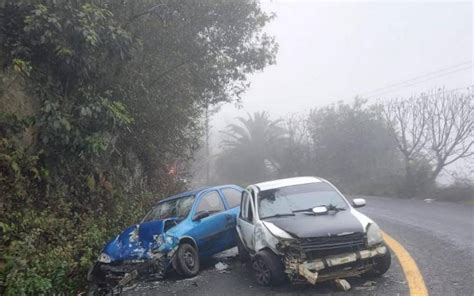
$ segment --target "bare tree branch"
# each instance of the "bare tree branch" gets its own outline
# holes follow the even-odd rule
[[[427,108],[425,115],[428,119],[428,126],[430,147],[429,153],[433,155],[434,162],[434,169],[431,176],[431,180],[435,180],[439,174],[446,166],[464,158],[474,155],[473,147],[474,141],[474,117],[473,94],[472,89],[466,93],[453,93],[439,92],[427,97],[423,103]]]

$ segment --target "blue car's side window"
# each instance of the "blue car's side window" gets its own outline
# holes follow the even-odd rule
[[[241,202],[242,191],[232,188],[226,188],[221,190],[227,203],[230,209],[238,206],[240,206]]]
[[[203,212],[209,212],[211,215],[218,212],[224,211],[225,209],[219,194],[217,191],[212,191],[210,192],[205,194],[201,199],[196,209],[195,214],[196,215]]]

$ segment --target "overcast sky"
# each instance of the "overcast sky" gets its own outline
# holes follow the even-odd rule
[[[441,2],[411,1],[397,2],[379,1],[375,2],[291,1],[274,0],[261,3],[265,11],[276,13],[276,17],[266,30],[269,34],[274,35],[280,46],[276,64],[250,77],[251,86],[242,98],[242,108],[238,109],[231,105],[225,105],[213,120],[213,138],[217,143],[218,131],[236,117],[263,110],[269,111],[274,118],[283,117],[289,113],[303,113],[312,108],[343,100],[349,102],[357,95],[385,99],[400,96],[408,96],[441,87],[448,89],[464,88],[473,84],[472,59],[473,8],[471,2]],[[408,80],[409,82],[374,93],[372,91]]]

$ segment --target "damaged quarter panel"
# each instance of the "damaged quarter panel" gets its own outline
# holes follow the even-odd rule
[[[277,249],[277,245],[280,241],[279,239],[272,234],[271,233],[264,225],[261,221],[260,221],[256,223],[255,227],[255,231],[254,248],[257,252],[262,250],[266,248],[270,248],[274,253],[281,254],[279,250]]]

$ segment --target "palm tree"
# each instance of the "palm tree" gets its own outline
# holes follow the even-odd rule
[[[252,181],[263,180],[273,175],[279,169],[279,165],[276,159],[276,149],[282,145],[287,133],[281,126],[281,120],[271,120],[267,112],[255,112],[252,117],[249,113],[247,118],[239,117],[237,119],[238,123],[229,124],[225,130],[221,132],[226,135],[227,139],[222,142],[223,153],[221,155],[221,167],[226,163],[225,159],[227,157],[232,167],[222,169],[238,175],[244,181]]]

